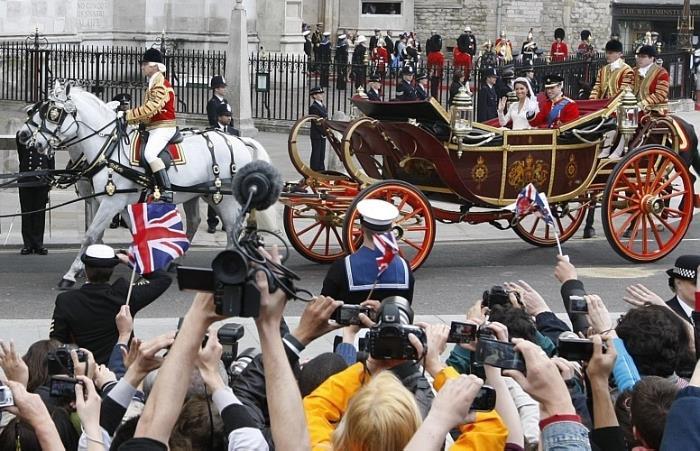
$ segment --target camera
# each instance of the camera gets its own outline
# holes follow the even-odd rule
[[[243,372],[259,353],[259,351],[255,348],[247,348],[230,363],[227,367],[230,380],[231,381],[235,380]]]
[[[338,307],[332,314],[330,319],[334,320],[339,325],[347,326],[350,325],[363,325],[359,319],[359,314],[362,313],[368,316],[373,322],[376,318],[372,309],[358,305],[348,304]]]
[[[518,292],[511,292],[507,291],[501,286],[492,286],[490,290],[484,291],[482,295],[482,307],[487,307],[492,308],[496,305],[505,305],[510,304],[509,294],[513,293],[516,297],[519,303],[520,301],[520,297]]]
[[[572,313],[588,313],[588,308],[587,303],[584,296],[576,295],[569,295],[570,311]]]
[[[75,371],[70,352],[76,350],[79,363],[80,362],[87,362],[87,353],[74,346],[68,345],[62,345],[55,350],[48,352],[47,356],[48,370],[48,375],[63,375],[74,376]]]
[[[382,301],[377,317],[377,325],[371,328],[367,334],[366,349],[373,358],[384,360],[392,359],[403,360],[415,360],[419,358],[415,349],[409,340],[409,334],[415,335],[425,347],[427,342],[426,333],[419,327],[412,325],[414,315],[409,303],[405,298],[398,296],[391,296]]]
[[[477,336],[477,332],[478,326],[474,324],[469,323],[465,323],[453,321],[451,323],[450,330],[447,341],[449,343],[467,343],[475,341]]]
[[[14,401],[12,393],[8,386],[0,385],[0,409],[9,407],[14,406]]]
[[[573,336],[568,337],[559,337],[557,348],[557,352],[558,356],[570,361],[589,361],[593,355],[594,350],[592,341],[588,339],[583,339]],[[605,343],[602,343],[604,354],[607,350],[607,347]]]
[[[496,390],[492,387],[487,385],[483,385],[471,405],[470,410],[473,411],[491,411],[495,409],[496,405],[497,395]]]
[[[63,375],[56,375],[51,377],[49,387],[49,396],[56,398],[60,398],[66,400],[75,400],[75,384],[82,384],[82,382],[74,378]]]
[[[234,323],[229,323],[220,327],[217,333],[217,337],[223,348],[221,359],[225,368],[229,367],[236,357],[238,353],[238,342],[244,335],[244,329],[243,325]]]
[[[514,369],[525,373],[525,362],[523,356],[514,348],[514,344],[507,342],[503,342],[492,339],[480,337],[476,348],[476,355],[475,360],[480,363],[503,369]]]

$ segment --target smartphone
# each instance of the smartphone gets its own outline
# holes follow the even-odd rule
[[[496,405],[496,397],[497,395],[495,389],[487,385],[483,385],[480,390],[478,394],[471,405],[470,410],[475,411],[491,411],[495,409]]]
[[[594,351],[592,341],[588,339],[576,338],[572,337],[570,338],[559,338],[557,348],[557,355],[569,361],[590,361]],[[607,347],[605,343],[603,343],[603,352],[607,352]]]
[[[449,343],[467,343],[475,341],[478,328],[478,326],[474,324],[452,321],[451,323],[450,330],[447,341]]]
[[[73,400],[75,399],[75,384],[82,384],[82,382],[74,378],[57,374],[56,376],[51,376],[49,388],[49,393],[51,397]]]
[[[504,369],[514,369],[525,373],[525,362],[523,356],[515,350],[514,344],[507,342],[503,342],[491,339],[480,338],[477,344],[476,351],[476,356],[475,360],[480,363]]]
[[[213,292],[215,285],[213,272],[211,269],[191,267],[177,266],[177,277],[179,290],[184,291],[207,292]]]
[[[358,305],[348,304],[339,307],[334,311],[330,318],[338,324],[343,326],[354,325],[362,325],[358,314],[363,313],[372,319],[374,318],[374,311],[370,308]]]
[[[569,296],[570,308],[570,313],[588,313],[588,308],[586,300],[583,296],[574,295]]]

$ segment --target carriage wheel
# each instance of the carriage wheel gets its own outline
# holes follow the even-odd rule
[[[344,212],[336,211],[330,208],[303,204],[295,206],[285,206],[283,213],[283,221],[286,234],[293,247],[304,257],[314,262],[321,263],[331,263],[344,255],[343,242],[341,236]]]
[[[602,219],[606,236],[613,249],[624,258],[637,262],[651,262],[661,259],[672,251],[682,240],[692,219],[693,209],[693,186],[688,169],[680,157],[668,148],[656,145],[648,145],[629,153],[617,164],[608,181],[604,195]]]
[[[561,243],[565,242],[575,234],[583,222],[588,209],[586,199],[579,199],[568,202],[560,203],[550,205],[555,224],[551,226],[544,221],[539,215],[533,213],[525,216],[513,227],[513,231],[524,241],[530,244],[541,247],[552,247],[557,245],[556,239],[554,233],[555,227]]]
[[[418,269],[425,261],[429,255],[435,241],[435,220],[430,203],[424,195],[409,183],[394,180],[380,182],[362,191],[349,208],[346,214],[343,229],[343,238],[346,249],[351,253],[356,251],[362,245],[362,234],[360,226],[360,217],[356,206],[362,199],[380,199],[392,203],[399,209],[400,215],[393,228],[399,247],[400,253],[410,265],[412,270]]]

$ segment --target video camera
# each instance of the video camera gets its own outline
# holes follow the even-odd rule
[[[298,290],[294,288],[292,280],[300,280],[298,275],[282,265],[267,260],[259,249],[265,244],[258,232],[255,222],[249,219],[247,227],[243,228],[243,221],[251,210],[265,210],[276,202],[281,192],[282,184],[279,172],[268,163],[261,161],[254,161],[242,167],[236,174],[232,182],[232,194],[242,206],[242,210],[233,228],[233,237],[240,237],[234,244],[234,248],[222,251],[212,261],[211,268],[177,267],[178,289],[213,293],[218,316],[258,317],[260,307],[260,295],[255,278],[256,272],[261,271],[266,275],[270,294],[280,288],[291,298],[296,297]]]
[[[377,315],[377,324],[368,331],[366,343],[366,349],[373,358],[384,360],[394,359],[401,360],[417,360],[419,357],[416,350],[409,340],[409,334],[415,335],[421,342],[425,348],[427,344],[427,338],[425,332],[419,327],[412,325],[414,314],[409,302],[405,298],[398,296],[391,296],[383,300]]]
[[[71,350],[76,350],[79,363],[80,362],[87,362],[87,354],[73,345],[67,345],[63,344],[55,350],[47,353],[48,375],[61,375],[74,376],[75,372],[73,361],[70,354]]]

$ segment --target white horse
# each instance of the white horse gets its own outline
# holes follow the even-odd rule
[[[106,192],[111,184],[118,190],[133,190],[136,192],[99,196],[99,207],[83,239],[81,248],[70,268],[59,283],[59,287],[66,288],[73,286],[76,276],[83,268],[80,258],[87,247],[101,238],[112,217],[123,210],[127,205],[138,202],[147,177],[142,177],[141,183],[119,173],[122,166],[142,174],[146,171],[141,166],[132,166],[130,162],[130,149],[118,135],[116,112],[94,95],[79,88],[62,89],[58,84],[49,99],[33,111],[20,131],[20,142],[41,152],[65,149],[69,151],[71,160],[77,161],[82,157],[86,160],[85,167],[94,169],[85,173],[89,175],[96,193]],[[216,178],[212,169],[212,160],[207,141],[201,134],[190,134],[181,143],[185,164],[169,166],[168,173],[174,189],[174,203],[185,203],[187,219],[187,234],[191,241],[200,221],[196,198],[201,197],[218,212],[227,233],[228,247],[233,245],[233,226],[241,208],[231,195],[224,195],[219,204],[214,203],[214,191],[202,192],[189,192],[177,191],[178,187],[194,187],[213,186]],[[231,180],[231,149],[236,169],[254,160],[269,161],[269,156],[261,144],[251,138],[239,138],[216,132],[208,132],[207,137],[212,143],[221,181]],[[277,220],[274,206],[256,215],[262,229],[277,231]],[[229,186],[222,186],[225,191]],[[120,171],[125,174],[130,171]]]

